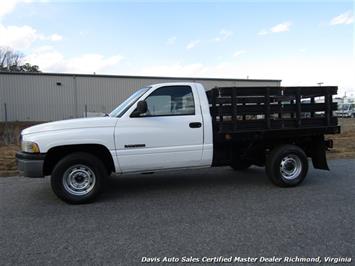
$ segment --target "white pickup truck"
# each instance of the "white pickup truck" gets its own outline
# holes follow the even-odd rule
[[[236,170],[243,170],[252,165],[266,166],[266,172],[274,184],[281,186],[294,186],[303,181],[308,169],[308,157],[312,158],[315,168],[328,169],[324,150],[333,143],[324,140],[324,134],[339,133],[336,118],[332,116],[333,104],[327,102],[321,106],[311,101],[307,105],[300,102],[303,98],[313,98],[322,95],[318,87],[245,87],[215,88],[207,92],[201,84],[178,82],[153,85],[139,89],[108,115],[104,117],[73,119],[41,124],[24,129],[21,133],[21,150],[16,155],[19,170],[27,177],[42,177],[51,175],[51,186],[57,196],[68,203],[83,203],[91,201],[101,192],[105,180],[112,172],[120,174],[152,172],[171,169],[186,169],[230,165]],[[324,117],[301,117],[302,108],[308,112],[324,110]],[[329,97],[336,92],[337,87],[329,87],[323,97]]]

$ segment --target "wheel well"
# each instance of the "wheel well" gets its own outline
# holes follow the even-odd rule
[[[56,164],[64,157],[69,154],[76,152],[86,152],[91,154],[95,156],[103,162],[108,172],[109,173],[114,172],[115,168],[113,160],[111,154],[108,149],[104,146],[99,144],[81,144],[79,145],[70,145],[60,146],[52,148],[47,152],[44,163],[43,170],[45,175],[50,175],[52,172]]]
[[[251,161],[255,164],[261,166],[265,165],[265,160],[268,153],[275,148],[279,146],[288,145],[294,145],[300,148],[305,152],[308,157],[312,157],[314,153],[313,153],[312,149],[313,145],[318,138],[318,136],[314,137],[310,136],[302,136],[295,138],[273,138],[267,139],[265,138],[259,141],[241,142],[236,143],[224,148],[226,149],[230,148],[230,153],[231,161],[236,155],[238,158],[238,160],[243,159]],[[225,154],[224,149],[222,152]]]

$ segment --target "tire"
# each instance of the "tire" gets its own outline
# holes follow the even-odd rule
[[[242,171],[247,169],[253,164],[248,161],[244,160],[234,160],[236,161],[232,162],[230,166],[236,171]]]
[[[82,152],[77,152],[66,156],[57,163],[51,175],[51,187],[57,197],[68,203],[75,204],[81,204],[91,202],[99,195],[103,186],[103,183],[107,176],[107,171],[101,160],[91,154]]]
[[[308,160],[306,155],[302,149],[297,146],[293,145],[282,145],[284,146],[279,146],[273,149],[266,159],[266,173],[271,181],[276,185],[282,187],[291,187],[299,185],[305,178],[307,174],[308,170]]]

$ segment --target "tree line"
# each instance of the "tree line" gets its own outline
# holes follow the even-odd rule
[[[41,72],[39,68],[39,66],[30,64],[29,62],[25,62],[24,55],[20,52],[10,49],[11,48],[0,47],[0,72]]]

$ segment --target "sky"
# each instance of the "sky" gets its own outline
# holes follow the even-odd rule
[[[87,73],[129,75],[242,78],[259,79],[282,79],[282,85],[308,85],[313,86],[320,82],[324,85],[338,85],[341,93],[355,94],[354,1],[319,0],[309,1],[264,1],[260,0],[248,1],[60,1],[22,1],[0,0],[0,47],[9,47],[24,54],[24,60],[37,65],[45,72]]]

